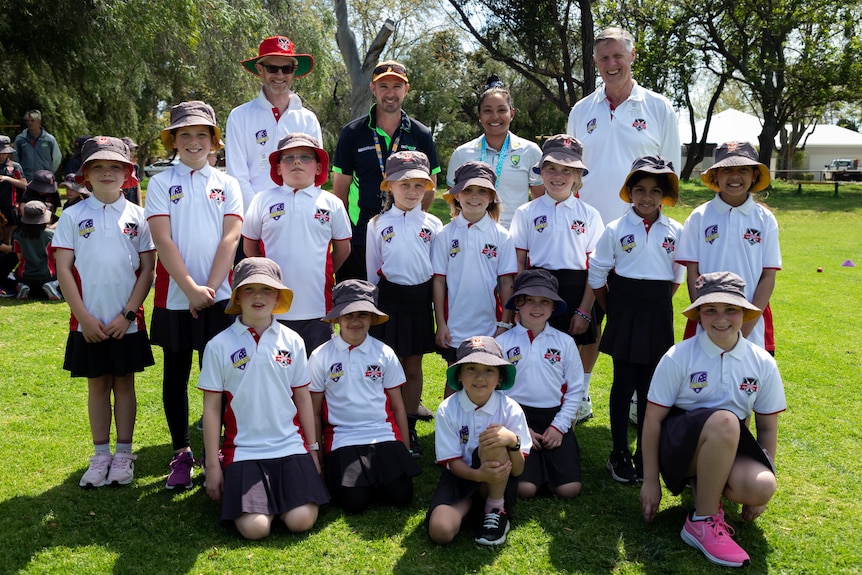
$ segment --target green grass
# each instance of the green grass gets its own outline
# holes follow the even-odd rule
[[[612,482],[604,466],[611,445],[606,409],[611,373],[609,358],[602,356],[592,381],[595,418],[577,429],[582,455],[584,488],[581,496],[569,502],[546,498],[519,502],[508,544],[499,549],[480,548],[464,534],[448,547],[435,546],[427,537],[423,516],[439,474],[432,461],[434,423],[418,424],[425,454],[412,508],[404,510],[377,507],[360,516],[345,516],[336,508],[325,509],[311,534],[296,536],[279,527],[264,541],[251,544],[217,522],[218,508],[199,487],[178,495],[162,489],[171,450],[161,405],[159,348],[155,348],[157,365],[138,376],[137,466],[135,483],[128,487],[83,491],[76,485],[91,452],[86,412],[86,382],[70,379],[61,367],[69,313],[65,303],[1,301],[0,306],[0,429],[4,430],[0,450],[0,573],[400,573],[495,573],[678,574],[725,573],[680,541],[678,533],[691,497],[665,497],[654,525],[642,523],[637,489]],[[787,392],[789,410],[779,418],[779,490],[763,517],[754,524],[741,523],[738,508],[727,506],[728,518],[754,561],[746,573],[797,574],[846,574],[862,572],[862,551],[857,541],[862,513],[862,464],[857,452],[862,441],[860,382],[862,323],[859,319],[860,268],[840,267],[847,258],[862,266],[856,234],[862,223],[862,188],[846,186],[837,199],[828,190],[795,194],[795,188],[777,186],[765,200],[775,211],[780,225],[784,269],[779,274],[773,302],[778,340],[778,359]],[[442,398],[444,362],[438,356],[427,356],[424,403],[433,410]],[[701,186],[684,185],[684,204],[667,211],[680,221],[711,194]],[[192,420],[199,416],[202,400],[191,382]],[[193,447],[201,449],[201,434],[192,431]],[[677,311],[685,305],[683,289],[675,300]],[[434,209],[446,210],[439,199]]]

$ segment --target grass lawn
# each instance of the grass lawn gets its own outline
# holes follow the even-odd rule
[[[92,450],[86,412],[86,381],[72,379],[60,368],[68,326],[68,308],[64,303],[0,301],[0,427],[4,436],[0,444],[0,573],[143,573],[389,573],[410,574],[493,573],[682,574],[725,573],[682,542],[678,535],[692,498],[665,496],[655,523],[646,527],[641,517],[636,488],[613,483],[604,467],[611,446],[607,410],[611,373],[610,359],[602,355],[590,386],[596,417],[576,430],[581,448],[584,486],[581,496],[571,502],[547,498],[519,502],[508,544],[499,549],[481,548],[465,533],[447,548],[432,544],[427,535],[423,517],[439,473],[433,462],[434,423],[418,424],[425,452],[413,507],[403,510],[376,507],[361,516],[346,516],[334,506],[323,510],[317,525],[308,535],[291,535],[282,526],[263,542],[249,543],[218,523],[218,508],[199,486],[180,494],[162,488],[172,452],[161,406],[161,350],[155,347],[156,365],[137,377],[138,413],[135,441],[136,479],[132,486],[84,491],[77,486]],[[785,383],[789,408],[779,419],[779,490],[766,512],[755,524],[743,524],[735,507],[724,506],[740,542],[753,558],[748,574],[862,574],[862,549],[857,540],[862,519],[862,464],[856,452],[862,444],[862,401],[860,393],[862,252],[854,239],[862,224],[862,186],[844,186],[836,199],[828,189],[797,194],[792,186],[780,186],[762,200],[775,210],[781,230],[783,265],[772,302],[776,318],[777,358]],[[442,397],[445,363],[437,355],[425,357],[426,381],[424,403],[434,410]],[[712,196],[702,185],[684,185],[683,204],[667,212],[682,223],[692,208]],[[193,422],[201,412],[201,398],[192,379],[190,389]],[[678,311],[687,304],[684,288],[674,302]],[[192,430],[192,446],[200,452],[203,438]],[[684,319],[677,313],[677,328],[680,335]],[[848,258],[861,267],[841,267]],[[439,199],[433,209],[447,213]]]

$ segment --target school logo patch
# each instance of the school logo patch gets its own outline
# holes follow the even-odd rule
[[[269,214],[270,218],[277,221],[285,214],[285,204],[282,202],[271,205],[269,208]]]
[[[329,368],[329,378],[332,382],[337,383],[344,375],[343,365],[340,361],[332,364]]]
[[[689,387],[694,393],[699,394],[704,388],[708,387],[707,374],[706,372],[695,372],[690,375],[689,380]]]
[[[514,155],[512,156],[511,157],[511,166],[515,166],[519,165],[521,157],[520,155]]]
[[[86,219],[78,222],[78,231],[80,237],[87,238],[95,231],[94,223],[92,219]]]
[[[632,250],[636,247],[636,243],[635,238],[633,234],[628,234],[620,238],[621,249],[627,253],[631,253]]]
[[[647,124],[645,120],[641,118],[635,119],[631,126],[636,129],[638,132],[643,131],[647,129]]]
[[[719,232],[718,225],[713,225],[707,227],[704,232],[704,238],[707,243],[712,244],[720,237]]]
[[[514,365],[516,365],[523,357],[519,346],[516,346],[506,350],[506,357],[508,361]]]
[[[450,244],[449,257],[454,258],[461,251],[459,241],[458,239],[453,239]]]
[[[177,204],[183,197],[183,191],[181,185],[177,185],[169,187],[169,198],[172,203]]]
[[[322,225],[328,224],[331,220],[331,214],[330,210],[325,209],[321,208],[317,208],[314,217],[315,221],[316,220]]]
[[[269,138],[267,131],[265,129],[255,132],[255,140],[257,144],[263,146],[268,142]]]
[[[582,235],[586,233],[586,226],[585,222],[578,220],[573,220],[571,226],[571,230],[575,232],[576,235]]]
[[[744,377],[739,387],[740,390],[750,396],[758,391],[758,382],[757,378],[749,377]]]
[[[139,234],[138,224],[134,222],[128,222],[124,224],[123,230],[123,234],[131,239],[137,238]]]
[[[391,241],[395,236],[394,228],[392,226],[388,226],[381,231],[381,237],[385,243],[391,243]]]
[[[482,250],[481,249],[481,254],[485,256],[489,260],[497,257],[498,247],[492,244],[485,244]]]
[[[208,194],[208,199],[213,201],[218,205],[222,205],[225,201],[225,197],[224,193],[222,189],[211,189]]]
[[[743,233],[743,239],[751,245],[760,244],[762,240],[762,238],[760,230],[749,228]]]
[[[534,224],[534,230],[541,233],[547,228],[548,224],[546,215],[541,215],[534,219],[533,226]]]
[[[587,134],[591,134],[596,128],[597,126],[597,122],[595,118],[589,120],[586,125],[586,130]]]
[[[231,362],[234,368],[242,370],[245,370],[250,359],[245,348],[241,348],[230,355]]]
[[[419,230],[418,237],[426,244],[432,241],[432,232],[428,227],[424,227]]]
[[[675,239],[670,237],[665,237],[662,241],[661,247],[669,254],[673,253],[675,250]]]
[[[368,365],[364,373],[365,377],[375,382],[383,378],[382,367],[379,365]]]
[[[459,433],[459,437],[460,443],[466,445],[469,440],[469,429],[467,425],[460,427]]]
[[[292,359],[291,352],[288,350],[277,349],[274,356],[274,360],[278,366],[285,368],[292,364]]]
[[[542,357],[552,365],[561,362],[561,353],[559,349],[548,348]]]

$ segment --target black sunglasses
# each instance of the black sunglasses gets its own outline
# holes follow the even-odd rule
[[[297,68],[297,65],[291,64],[280,66],[268,64],[260,64],[268,73],[272,74],[276,74],[279,70],[285,75],[289,75],[294,73]]]
[[[380,65],[375,68],[372,75],[377,76],[386,73],[392,73],[404,75],[406,76],[407,72],[405,67],[400,65],[384,64],[386,65]]]

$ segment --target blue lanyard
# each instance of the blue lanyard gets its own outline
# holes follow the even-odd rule
[[[503,167],[510,143],[510,135],[508,133],[498,154],[496,165],[494,169],[496,177],[496,186],[499,186],[499,183]],[[487,164],[487,144],[484,134],[481,138],[481,152],[480,161]]]

